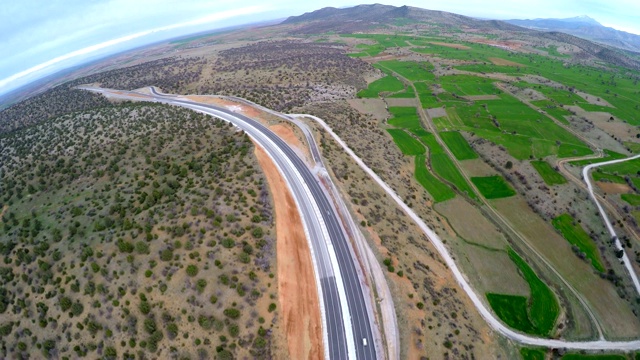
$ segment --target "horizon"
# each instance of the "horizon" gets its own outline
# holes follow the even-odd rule
[[[111,0],[98,4],[87,4],[81,0],[72,0],[79,3],[75,7],[68,4],[51,4],[51,17],[30,10],[41,0],[31,0],[25,6],[13,4],[0,10],[0,31],[7,35],[0,43],[8,55],[0,60],[0,96],[3,96],[53,74],[122,52],[184,36],[218,30],[223,28],[279,19],[314,11],[324,7],[336,7],[343,8],[363,5],[355,3],[347,4],[329,0],[313,7],[295,4],[287,0],[282,0],[266,5],[253,0],[245,1],[242,7],[224,7],[201,0],[190,0],[181,5],[181,10],[176,12],[169,0],[154,1],[144,0],[132,5],[122,0]],[[574,1],[556,4],[548,0],[539,0],[534,3],[550,5],[542,17],[540,11],[529,12],[527,17],[513,15],[523,12],[524,1],[516,1],[495,9],[487,9],[486,3],[475,0],[452,0],[445,4],[430,4],[429,10],[439,10],[477,18],[501,20],[522,19],[572,18],[585,15],[608,27],[638,35],[640,31],[640,24],[626,22],[621,15],[620,4],[609,6],[600,0],[585,4]],[[415,1],[401,1],[390,0],[385,5],[400,6],[404,5],[425,8]],[[640,5],[622,0],[623,5],[640,10]],[[619,22],[613,25],[609,18],[614,18]],[[148,10],[152,2],[156,8]],[[215,7],[218,11],[208,12]],[[130,11],[139,8],[140,12]],[[79,16],[84,19],[77,22]],[[77,8],[76,12],[69,8]]]

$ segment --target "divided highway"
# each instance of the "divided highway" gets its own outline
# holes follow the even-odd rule
[[[290,147],[279,137],[259,122],[245,116],[221,107],[185,100],[169,95],[159,94],[151,87],[152,95],[86,87],[85,90],[93,91],[124,99],[160,102],[184,107],[220,118],[230,122],[245,132],[264,148],[284,176],[293,194],[304,223],[305,231],[310,244],[320,299],[323,324],[325,359],[377,359],[374,341],[373,331],[377,331],[373,319],[373,315],[368,313],[361,282],[356,269],[350,246],[330,201],[315,177],[306,165]]]

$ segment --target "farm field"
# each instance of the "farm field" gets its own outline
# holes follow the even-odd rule
[[[575,220],[570,215],[565,213],[553,219],[552,223],[556,229],[560,231],[565,239],[578,248],[591,263],[595,269],[601,272],[605,272],[605,269],[595,242],[593,241],[585,231],[580,224],[574,223]]]
[[[476,186],[482,195],[487,199],[495,199],[508,197],[512,196],[516,194],[509,184],[499,175],[483,177],[472,177],[471,180]]]
[[[444,132],[440,132],[440,136],[447,146],[458,160],[465,160],[474,159],[478,157],[477,153],[471,148],[466,140],[459,132],[453,131],[446,131]]]
[[[425,147],[417,140],[405,131],[401,129],[386,129],[392,137],[397,146],[399,147],[403,154],[408,155],[420,155],[426,153]]]
[[[436,178],[426,167],[426,158],[424,154],[420,155],[417,155],[415,159],[415,176],[417,180],[429,193],[433,198],[436,203],[448,200],[454,198],[456,195],[454,191],[448,186]]]
[[[558,185],[566,183],[568,181],[564,177],[553,168],[549,164],[548,162],[544,161],[531,161],[531,164],[541,176],[547,185]]]
[[[405,89],[404,84],[395,77],[390,75],[386,76],[370,83],[367,89],[364,89],[358,92],[357,96],[361,98],[377,98],[380,93],[387,92],[392,93],[401,91]]]
[[[399,128],[410,129],[408,130],[414,129],[421,128],[420,119],[418,115],[417,111],[415,107],[389,107],[388,111],[394,116],[388,120],[388,124]]]
[[[621,197],[622,200],[633,206],[640,206],[640,194],[622,194]]]
[[[501,319],[510,326],[526,333],[544,336],[549,335],[554,326],[559,313],[559,306],[554,294],[545,283],[541,281],[531,268],[513,249],[508,249],[509,256],[519,269],[521,274],[525,279],[529,285],[531,293],[529,300],[527,297],[511,295],[487,293],[487,298],[492,308]]]

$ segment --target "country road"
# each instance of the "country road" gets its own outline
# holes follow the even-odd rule
[[[554,348],[562,348],[578,350],[591,350],[628,351],[640,349],[640,340],[622,341],[595,340],[591,341],[567,341],[559,339],[548,339],[535,337],[514,331],[502,323],[484,303],[469,283],[440,238],[395,192],[391,187],[387,184],[353,152],[343,140],[321,119],[311,115],[297,114],[296,117],[305,117],[313,120],[323,127],[324,129],[363,170],[380,186],[416,224],[430,240],[453,274],[458,283],[487,323],[497,332],[508,338],[521,344]]]
[[[640,158],[640,154],[628,158],[613,160],[599,163],[591,164],[585,167],[582,172],[583,178],[587,185],[590,196],[595,203],[606,226],[609,232],[611,237],[614,241],[615,246],[617,251],[622,251],[622,256],[621,258],[632,280],[637,293],[640,295],[640,282],[627,254],[624,250],[623,246],[614,229],[608,216],[603,207],[596,197],[592,183],[591,178],[589,174],[590,170],[597,167],[615,164],[635,159]]]

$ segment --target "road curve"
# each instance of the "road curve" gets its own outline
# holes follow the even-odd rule
[[[629,258],[623,248],[622,244],[617,235],[603,207],[596,197],[589,173],[591,169],[598,167],[619,163],[635,159],[640,158],[640,154],[628,158],[613,160],[604,162],[591,164],[583,168],[582,175],[588,189],[590,196],[595,203],[613,240],[617,251],[622,251],[622,256],[621,258],[632,280],[637,293],[640,294],[640,282],[636,273],[634,270]]]
[[[383,189],[403,210],[427,236],[452,272],[456,280],[485,320],[495,331],[512,340],[522,344],[553,348],[562,348],[580,350],[630,351],[640,349],[640,340],[622,341],[595,340],[591,341],[568,341],[557,339],[548,339],[535,337],[512,330],[501,322],[487,307],[471,286],[453,259],[449,251],[436,233],[431,229],[425,223],[394,191],[391,187],[387,184],[356,155],[340,137],[320,118],[305,114],[296,114],[291,116],[309,118],[320,124],[361,168],[379,184]]]
[[[151,87],[152,95],[85,87],[84,89],[131,100],[160,102],[184,107],[221,118],[232,123],[244,131],[265,149],[284,176],[291,190],[303,220],[306,234],[310,244],[321,303],[325,351],[325,358],[334,359],[377,359],[376,347],[371,342],[375,339],[362,288],[345,234],[329,200],[315,177],[306,165],[286,143],[262,124],[245,116],[217,106],[189,101],[158,93]]]

